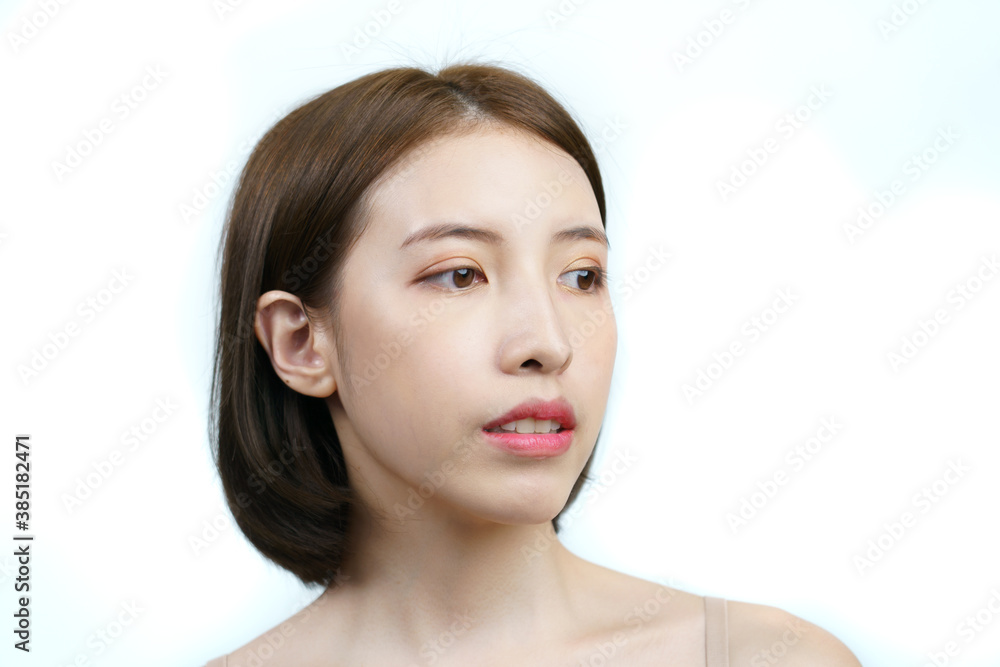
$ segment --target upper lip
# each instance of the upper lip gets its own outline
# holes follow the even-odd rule
[[[527,418],[557,421],[564,429],[572,429],[576,425],[574,412],[572,407],[566,399],[561,397],[551,400],[531,399],[518,405],[500,417],[486,424],[483,429],[495,428],[507,423]]]

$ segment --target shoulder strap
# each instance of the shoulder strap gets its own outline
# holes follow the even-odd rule
[[[728,624],[726,600],[722,598],[704,596],[705,618],[706,663],[707,667],[729,667],[728,642]]]
[[[228,653],[227,655],[217,658],[211,661],[204,666],[206,667],[227,667],[228,663]]]

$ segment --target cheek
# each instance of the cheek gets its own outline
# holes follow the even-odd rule
[[[399,303],[376,293],[358,295],[344,311],[344,336],[348,347],[347,364],[341,370],[345,386],[341,399],[356,428],[373,443],[395,441],[405,437],[419,450],[421,442],[447,414],[454,414],[453,406],[464,397],[468,398],[470,385],[481,368],[481,361],[475,358],[473,341],[482,339],[482,324],[457,322],[448,317],[450,305],[445,299],[429,299],[418,302]]]
[[[588,312],[580,321],[578,325],[579,336],[572,341],[574,358],[568,373],[572,377],[568,385],[578,388],[593,414],[603,414],[607,406],[617,349],[617,326],[613,315],[608,311],[596,309]],[[586,426],[595,436],[602,420],[595,420]]]
[[[577,319],[569,334],[570,343],[574,350],[574,362],[587,367],[591,372],[606,369],[609,373],[614,363],[617,346],[617,327],[614,315],[609,304],[603,304],[602,306],[589,309],[582,313]]]

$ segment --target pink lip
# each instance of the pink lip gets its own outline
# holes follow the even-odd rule
[[[572,442],[576,422],[572,406],[563,398],[547,401],[533,399],[520,404],[507,413],[483,426],[482,431],[488,442],[513,454],[537,458],[546,458],[559,455],[568,450]],[[519,434],[515,432],[494,433],[487,430],[509,422],[524,419],[530,417],[543,420],[553,420],[560,424],[561,430],[555,433],[543,434]]]
[[[486,424],[483,428],[484,430],[498,427],[503,424],[531,417],[537,419],[558,421],[565,430],[572,430],[576,425],[574,412],[571,405],[562,397],[554,400],[544,401],[537,399],[531,399],[520,404],[500,417]]]

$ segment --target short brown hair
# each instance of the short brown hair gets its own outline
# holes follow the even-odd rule
[[[210,437],[226,498],[238,526],[259,551],[306,583],[330,584],[345,552],[349,513],[357,498],[348,484],[342,450],[325,400],[296,393],[280,380],[253,332],[257,298],[269,290],[283,290],[298,296],[306,308],[327,317],[336,332],[340,269],[365,220],[365,198],[379,177],[429,140],[491,124],[517,129],[555,145],[576,159],[589,180],[606,227],[605,200],[600,172],[587,138],[564,107],[533,80],[503,67],[481,63],[446,66],[435,74],[413,67],[387,69],[368,74],[313,98],[277,122],[258,142],[241,174],[226,221],[220,245],[221,267],[220,303],[211,391]],[[591,456],[571,491],[566,507],[576,498],[590,468]]]

